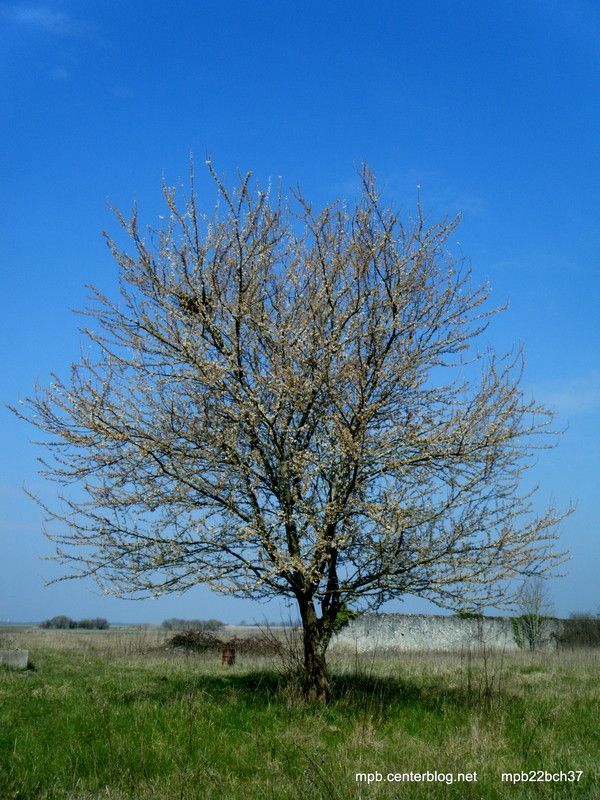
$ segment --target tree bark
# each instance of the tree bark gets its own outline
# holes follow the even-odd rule
[[[322,621],[317,618],[312,601],[305,603],[300,603],[300,609],[303,627],[304,663],[302,689],[305,699],[325,703],[329,700],[330,691],[325,654],[329,638],[323,631]]]

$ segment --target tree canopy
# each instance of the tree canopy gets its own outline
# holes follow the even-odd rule
[[[230,192],[208,163],[221,202],[211,217],[200,214],[194,184],[187,202],[178,205],[173,189],[163,187],[169,215],[162,230],[142,229],[137,216],[116,213],[129,242],[128,249],[106,237],[120,271],[120,297],[114,300],[95,290],[85,334],[92,346],[65,380],[56,376],[19,411],[50,436],[43,475],[67,487],[77,484],[84,492],[65,495],[61,508],[48,508],[57,554],[74,575],[93,575],[107,591],[125,596],[180,591],[200,583],[243,597],[287,596],[297,602],[305,633],[306,683],[319,696],[326,694],[325,651],[339,616],[406,594],[419,595],[449,609],[511,603],[515,577],[542,574],[562,557],[553,548],[560,513],[553,508],[534,514],[531,492],[519,487],[534,450],[548,445],[550,412],[525,396],[520,388],[522,354],[477,353],[474,345],[495,311],[487,307],[488,287],[472,285],[470,270],[450,249],[457,219],[426,225],[419,207],[414,221],[404,222],[383,204],[368,168],[361,172],[361,196],[352,208],[339,200],[318,211],[298,192],[289,204],[279,191],[255,191],[249,174]]]

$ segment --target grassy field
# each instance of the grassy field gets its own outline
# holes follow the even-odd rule
[[[13,646],[28,647],[35,670],[26,675],[0,669],[0,800],[126,800],[188,800],[207,797],[216,800],[346,800],[353,798],[448,798],[452,799],[599,798],[600,715],[599,656],[590,650],[552,654],[511,653],[473,657],[457,654],[381,654],[375,657],[337,656],[331,659],[334,679],[333,701],[325,708],[301,702],[295,683],[276,660],[239,659],[234,667],[222,667],[217,657],[166,652],[160,632],[122,630],[118,632],[44,631],[31,629],[10,634]],[[500,773],[539,770],[552,772],[582,770],[579,782],[502,783]],[[477,782],[387,782],[388,773],[477,773]],[[355,774],[380,772],[382,781],[357,782]]]

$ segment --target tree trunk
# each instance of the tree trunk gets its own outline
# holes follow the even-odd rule
[[[329,637],[324,635],[311,601],[304,608],[302,603],[300,608],[303,626],[304,664],[302,688],[305,699],[326,703],[329,698],[329,684],[326,666],[325,652],[327,647]]]

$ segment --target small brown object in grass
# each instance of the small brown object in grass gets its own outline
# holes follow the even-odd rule
[[[222,665],[233,665],[235,662],[235,650],[234,646],[230,645],[225,645],[222,650]]]

